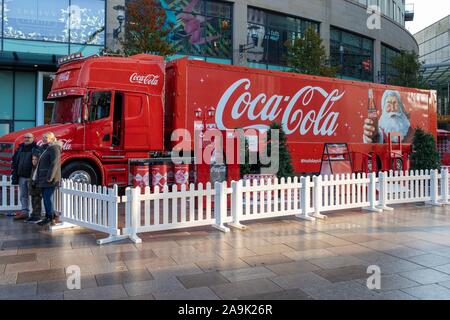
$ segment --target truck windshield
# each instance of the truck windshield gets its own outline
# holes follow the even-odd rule
[[[82,103],[82,97],[68,97],[66,98],[58,99],[55,104],[52,117],[51,124],[70,123],[81,123]]]

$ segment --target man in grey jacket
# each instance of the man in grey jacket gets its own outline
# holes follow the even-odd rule
[[[20,212],[13,213],[15,220],[24,219],[28,218],[29,214],[29,198],[28,185],[30,178],[32,167],[32,155],[40,150],[39,148],[34,140],[34,137],[32,133],[26,133],[24,136],[24,142],[20,144],[16,152],[14,153],[12,161],[12,184],[19,185],[20,199],[22,208]]]

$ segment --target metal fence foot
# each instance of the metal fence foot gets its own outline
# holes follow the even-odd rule
[[[213,225],[212,226],[212,227],[221,231],[225,233],[226,233],[230,232],[230,228],[226,227],[223,224],[219,225],[215,224]]]
[[[129,235],[129,239],[135,243],[138,244],[142,243],[142,239],[141,238],[136,235],[138,234],[131,234],[133,235]]]
[[[328,216],[318,213],[316,213],[311,216],[317,219],[321,219],[324,220],[328,219]]]
[[[235,228],[241,230],[247,230],[250,228],[238,222],[237,223],[233,222],[232,223],[228,223],[229,226],[233,228]]]
[[[317,219],[315,218],[310,216],[306,214],[307,215],[296,215],[296,218],[308,221],[314,221]]]
[[[380,207],[375,207],[377,208],[384,211],[394,211],[394,208],[385,206],[384,207],[382,206],[378,206]]]
[[[79,227],[79,226],[67,222],[63,222],[58,224],[51,226],[49,228],[50,231],[55,231],[69,229]]]
[[[365,207],[361,209],[364,211],[379,213],[383,212],[383,210],[379,208],[373,207]]]
[[[429,202],[424,202],[428,205],[440,207],[442,207],[446,204],[443,203],[431,201],[427,201]]]
[[[128,236],[124,235],[109,235],[108,237],[103,239],[99,239],[97,240],[97,244],[100,245],[110,243],[117,241],[123,240],[129,238]]]

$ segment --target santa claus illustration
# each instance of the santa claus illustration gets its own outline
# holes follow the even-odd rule
[[[415,131],[411,128],[409,116],[406,112],[399,92],[392,90],[386,90],[383,95],[382,100],[382,113],[379,119],[373,119],[367,118],[364,123],[364,132],[363,139],[364,143],[387,143],[389,133],[399,133],[402,142],[411,142]]]

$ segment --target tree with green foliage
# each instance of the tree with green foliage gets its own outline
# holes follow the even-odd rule
[[[439,169],[441,165],[440,157],[436,146],[436,142],[434,136],[430,133],[426,132],[420,128],[417,128],[414,137],[412,145],[412,169],[415,170]]]
[[[244,136],[242,137],[244,145],[244,150],[240,152],[244,152],[245,158],[245,162],[240,164],[240,172],[241,176],[243,176],[249,174],[258,174],[260,173],[261,165],[259,161],[254,164],[250,164],[250,155],[249,142]],[[259,156],[258,159],[259,160]]]
[[[279,167],[278,166],[278,171],[276,174],[278,178],[286,177],[290,177],[294,176],[294,169],[292,164],[292,160],[290,152],[287,146],[287,140],[286,135],[281,125],[277,123],[273,123],[270,127],[270,129],[268,132],[267,145],[268,151],[265,153],[272,159],[277,159]],[[271,148],[272,144],[278,144],[278,154],[274,153],[273,155]],[[277,139],[276,135],[275,138],[271,136],[271,130],[278,130],[279,134]],[[269,165],[262,167],[271,167]]]
[[[305,32],[303,37],[293,40],[289,40],[285,43],[288,52],[287,57],[287,62],[292,72],[304,74],[331,77],[336,77],[338,68],[329,66],[325,48],[322,43],[323,41],[314,27],[309,27]]]
[[[129,55],[144,53],[166,56],[175,54],[177,52],[169,42],[167,36],[171,31],[163,27],[166,25],[166,13],[157,0],[136,0],[132,1],[128,1],[126,7],[125,34],[121,42],[124,54]]]
[[[406,87],[417,88],[423,87],[423,83],[421,82],[420,71],[423,63],[419,61],[419,57],[417,53],[413,51],[402,50],[400,54],[394,57],[391,62],[392,63],[392,67],[396,69],[397,75],[392,78],[390,84]]]

